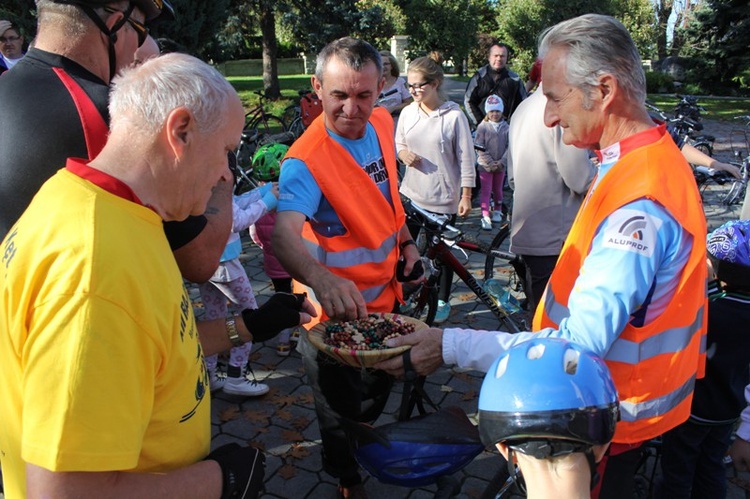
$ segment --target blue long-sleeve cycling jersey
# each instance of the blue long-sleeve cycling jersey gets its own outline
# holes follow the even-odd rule
[[[692,238],[662,205],[650,199],[642,198],[621,207],[608,216],[599,227],[568,300],[569,316],[561,321],[558,329],[547,328],[535,333],[525,332],[516,334],[460,329],[445,329],[443,337],[443,358],[446,363],[486,371],[498,355],[512,346],[535,337],[561,337],[585,346],[603,358],[628,322],[638,325],[648,324],[662,312],[674,294],[682,270],[688,261],[693,242]],[[644,217],[642,245],[622,244],[622,238],[618,237],[624,222],[640,216]],[[601,164],[598,177],[593,189],[613,166],[614,162]]]

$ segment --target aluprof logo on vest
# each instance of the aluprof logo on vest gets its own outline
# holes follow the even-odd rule
[[[609,217],[603,234],[604,242],[604,247],[636,252],[649,257],[653,254],[653,247],[656,240],[656,235],[663,222],[660,219],[642,211],[627,209],[622,209],[615,212]]]

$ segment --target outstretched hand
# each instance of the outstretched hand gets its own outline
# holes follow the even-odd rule
[[[242,315],[245,326],[252,335],[254,341],[265,341],[274,337],[280,332],[285,329],[310,322],[313,316],[317,315],[311,302],[306,298],[306,294],[276,293],[262,306],[256,310],[249,309],[243,310]]]
[[[438,328],[428,328],[406,335],[387,340],[386,344],[390,347],[396,347],[406,345],[412,345],[410,356],[413,367],[417,374],[423,376],[430,374],[443,365],[442,346],[443,330]],[[404,373],[403,357],[399,356],[377,363],[374,368],[383,370],[389,374],[398,377],[403,377]]]

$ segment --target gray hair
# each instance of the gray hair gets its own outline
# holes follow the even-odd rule
[[[151,135],[156,133],[162,129],[170,112],[182,106],[193,114],[199,133],[213,133],[223,124],[222,117],[233,97],[237,98],[236,92],[226,79],[214,68],[196,58],[185,54],[173,53],[150,59],[137,67],[126,68],[113,80],[109,106],[112,131],[122,125],[126,125],[132,130]]]
[[[58,3],[52,0],[36,0],[38,23],[39,26],[51,26],[61,30],[68,37],[75,39],[79,39],[88,33],[91,29],[96,28],[97,33],[99,29],[80,7],[74,4],[68,4]],[[110,4],[118,10],[126,10],[129,2],[125,1],[113,0]],[[99,9],[104,22],[113,13],[108,13],[102,9]]]
[[[315,77],[321,82],[323,82],[323,75],[326,67],[330,59],[335,56],[349,67],[359,72],[369,62],[373,62],[378,69],[378,73],[382,74],[382,61],[380,53],[371,45],[365,41],[349,37],[343,37],[332,42],[326,45],[317,56],[316,63]]]
[[[614,76],[626,95],[636,102],[644,104],[646,96],[646,84],[640,56],[636,47],[626,28],[616,18],[597,14],[587,14],[558,23],[544,34],[539,47],[539,54],[543,59],[552,47],[563,47],[567,49],[566,68],[566,78],[570,84],[581,89],[584,94],[584,106],[589,105],[591,92],[598,84],[598,79],[601,75],[610,74]]]

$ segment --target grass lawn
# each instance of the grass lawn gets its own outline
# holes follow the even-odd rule
[[[286,75],[284,76],[279,76],[279,83],[281,88],[282,98],[277,101],[266,101],[266,107],[273,115],[282,116],[284,110],[287,106],[298,103],[299,97],[298,90],[310,90],[311,86],[310,75]],[[228,81],[234,86],[246,108],[250,108],[257,105],[259,97],[254,91],[263,90],[263,81],[262,77],[227,77]]]
[[[706,109],[705,117],[712,120],[729,121],[734,121],[734,117],[741,115],[750,115],[750,99],[740,99],[701,97],[697,103]],[[647,97],[650,102],[654,104],[668,114],[670,114],[675,105],[679,102],[679,98],[672,94],[649,94]]]
[[[699,100],[699,104],[707,110],[706,119],[726,121],[733,121],[735,116],[744,115],[750,115],[750,99],[736,99],[703,97]],[[298,103],[299,97],[298,90],[311,89],[310,75],[285,75],[279,76],[282,98],[274,102],[267,102],[267,109],[274,115],[281,116],[287,106]],[[229,77],[228,79],[238,92],[246,108],[256,106],[259,98],[254,92],[263,88],[263,82],[262,77]],[[669,114],[679,99],[673,94],[650,94],[647,99]],[[469,81],[468,77],[448,76],[461,81]]]

